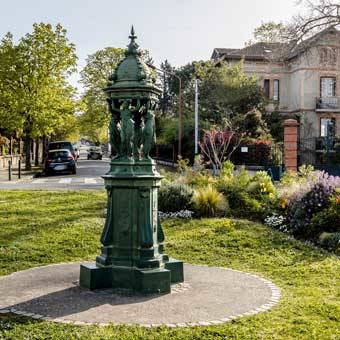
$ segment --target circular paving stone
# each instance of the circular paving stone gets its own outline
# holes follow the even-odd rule
[[[58,322],[81,324],[95,323],[104,324],[110,323],[119,324],[138,324],[149,327],[165,324],[171,327],[217,324],[228,321],[237,317],[252,315],[270,309],[278,302],[280,295],[279,289],[269,281],[255,275],[224,268],[191,265],[185,264],[185,283],[173,285],[171,294],[163,294],[143,295],[120,289],[107,289],[92,291],[79,287],[78,282],[80,262],[70,264],[58,264],[34,268],[0,277],[0,312],[11,312],[36,318]]]

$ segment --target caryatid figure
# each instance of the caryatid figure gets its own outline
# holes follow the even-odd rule
[[[144,124],[145,124],[143,131],[143,155],[144,159],[151,159],[150,155],[149,154],[153,146],[156,142],[155,125],[155,118],[154,111],[156,104],[151,101],[149,101],[146,108],[146,112],[144,120]]]
[[[120,114],[120,110],[116,108],[115,108],[113,100],[107,97],[107,101],[109,105],[109,109],[111,113],[112,114],[109,128],[110,132],[110,143],[112,147],[112,155],[115,151],[116,155],[116,158],[120,158],[122,155],[121,134],[121,130],[120,121],[121,119]]]
[[[131,157],[133,152],[134,132],[134,122],[132,118],[131,101],[130,99],[124,99],[122,106],[122,109],[120,110],[121,116],[121,138],[123,153],[123,155],[129,158]]]

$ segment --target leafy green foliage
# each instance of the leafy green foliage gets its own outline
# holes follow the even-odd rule
[[[287,27],[282,23],[277,23],[273,21],[268,21],[270,22],[262,23],[259,27],[255,28],[253,35],[254,35],[255,42],[261,42],[272,43],[285,42],[287,37],[287,32],[288,34]]]
[[[81,134],[96,143],[104,143],[108,141],[108,128],[110,120],[110,115],[107,107],[106,96],[103,90],[107,86],[108,80],[121,60],[125,57],[125,49],[112,47],[107,47],[97,51],[87,57],[85,66],[80,73],[81,77],[80,82],[83,84],[85,91],[81,99],[81,109],[82,113],[79,118],[78,122],[80,127]],[[148,51],[142,51],[142,57],[145,62],[151,64],[153,63],[152,59],[149,55]]]
[[[264,171],[259,171],[250,179],[246,189],[248,193],[250,193],[255,197],[259,199],[260,199],[264,196],[270,196],[274,194],[276,190],[274,185],[269,175]],[[245,176],[244,174],[243,177]]]
[[[81,72],[81,82],[85,88],[85,92],[82,97],[82,109],[83,113],[79,118],[79,123],[81,134],[88,137],[88,138],[97,143],[107,142],[108,136],[108,127],[110,120],[110,116],[107,108],[106,97],[103,90],[107,85],[108,79],[118,64],[124,58],[124,49],[120,48],[107,47],[88,56],[86,61],[86,65]]]
[[[27,34],[15,45],[10,34],[7,34],[0,44],[0,119],[4,128],[11,132],[22,132],[26,139],[26,155],[30,150],[30,142],[31,138],[51,135],[62,132],[74,116],[76,108],[74,97],[75,91],[67,82],[68,76],[75,71],[76,61],[75,48],[73,44],[68,41],[65,29],[59,24],[54,28],[49,24],[33,24],[33,31]],[[26,167],[30,168],[30,157],[26,157]]]
[[[325,232],[321,234],[320,239],[320,243],[322,247],[339,255],[340,255],[340,232],[328,233]]]
[[[322,232],[327,232],[331,233],[336,232],[340,233],[340,193],[335,193],[329,200],[329,206],[313,215],[311,222],[310,228],[313,235],[318,235]]]
[[[197,64],[196,69],[196,73],[200,75],[201,79],[200,90],[200,102],[201,108],[200,117],[216,124],[239,115],[242,116],[255,108],[259,109],[262,108],[264,98],[263,97],[262,89],[259,86],[256,78],[252,76],[248,76],[244,74],[242,64],[231,67],[222,62],[217,68],[211,61],[204,64]]]
[[[158,207],[160,211],[165,212],[175,212],[183,210],[191,210],[192,204],[193,191],[188,185],[174,183],[162,186],[161,187],[158,196]]]
[[[213,125],[226,129],[243,132],[245,128],[245,122],[248,121],[247,127],[252,126],[253,135],[262,135],[267,133],[264,122],[259,114],[253,114],[253,109],[262,110],[264,103],[264,99],[262,91],[255,77],[245,75],[242,64],[231,67],[222,61],[217,67],[213,61],[201,62],[193,62],[178,69],[171,69],[182,81],[183,107],[184,120],[183,145],[183,150],[193,151],[194,122],[192,118],[194,110],[194,81],[197,76],[200,80],[199,89],[200,121],[200,134],[203,135],[203,131],[208,129]],[[169,111],[158,120],[159,129],[158,134],[159,138],[158,143],[163,144],[175,144],[178,140],[178,81],[176,77],[167,76],[166,81],[169,86],[167,96],[172,98]]]
[[[279,142],[283,142],[284,138],[284,133],[283,120],[284,120],[281,114],[277,111],[272,111],[274,112],[264,114],[263,117],[269,130],[270,134],[275,141]]]
[[[243,168],[235,174],[233,170],[233,164],[230,162],[226,162],[217,183],[217,189],[225,196],[229,203],[229,213],[231,216],[242,217],[246,217],[256,219],[262,218],[262,216],[270,198],[273,196],[276,190],[270,178],[266,172],[258,172],[253,176],[249,176],[248,171]]]
[[[257,139],[262,138],[267,139],[270,137],[266,122],[262,119],[262,113],[258,110],[252,110],[243,115],[238,115],[234,117],[233,124],[237,129],[237,130],[245,134],[248,139],[250,138]]]

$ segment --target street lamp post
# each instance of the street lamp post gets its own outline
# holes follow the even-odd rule
[[[178,92],[179,100],[179,110],[178,133],[178,156],[181,156],[182,152],[182,140],[183,128],[182,109],[182,79],[177,75],[175,73],[160,69],[153,65],[149,64],[146,65],[149,66],[149,67],[163,73],[173,76],[178,80],[179,84],[179,94]]]
[[[198,82],[199,82],[198,78],[195,78],[195,155],[199,154],[198,153]]]

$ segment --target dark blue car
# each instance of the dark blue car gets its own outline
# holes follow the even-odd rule
[[[47,175],[55,173],[60,173],[67,172],[72,174],[76,174],[76,163],[75,159],[70,150],[65,149],[61,149],[59,150],[52,150],[48,151],[47,158],[46,156],[44,167],[45,174]]]

